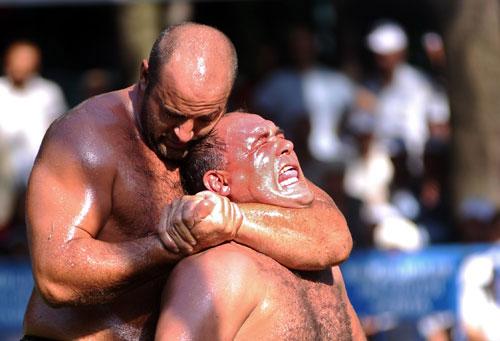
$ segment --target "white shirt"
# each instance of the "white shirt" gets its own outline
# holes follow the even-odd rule
[[[320,161],[327,162],[344,159],[344,149],[338,135],[338,128],[344,112],[351,106],[354,96],[354,88],[350,80],[340,73],[324,68],[317,67],[303,74],[304,103],[310,118],[311,129],[308,140],[309,149],[312,156]]]
[[[0,77],[0,132],[6,141],[11,152],[11,157],[17,178],[16,181],[21,184],[26,182],[45,132],[53,120],[66,111],[67,107],[60,87],[52,82],[37,76],[31,79],[22,89],[15,88],[6,77]]]
[[[346,170],[343,184],[345,192],[349,195],[362,201],[366,204],[376,204],[387,203],[389,199],[389,186],[393,178],[394,170],[391,160],[383,148],[372,145],[366,157],[357,159],[348,164]]]
[[[427,119],[428,103],[432,94],[432,88],[430,84],[422,73],[413,67],[407,64],[401,64],[395,70],[392,82],[388,85],[382,88],[378,96],[378,102],[375,112],[377,118],[376,133],[379,139],[385,143],[392,139],[400,139],[404,142],[408,152],[412,156],[421,157],[429,134],[427,123]]]
[[[460,315],[461,323],[469,328],[482,332],[487,341],[500,341],[500,330],[499,326],[500,320],[500,306],[490,292],[485,287],[493,280],[495,265],[498,266],[499,254],[494,252],[494,248],[490,251],[485,253],[472,255],[465,260],[461,270],[460,278],[462,286],[462,290],[460,296]]]

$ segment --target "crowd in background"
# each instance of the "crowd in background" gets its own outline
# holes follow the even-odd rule
[[[346,217],[352,232],[356,247],[375,247],[381,249],[416,250],[430,244],[456,242],[488,242],[500,239],[499,215],[495,205],[485,198],[469,197],[462,201],[456,211],[452,210],[450,179],[451,156],[450,151],[451,136],[450,111],[446,89],[446,58],[442,38],[437,32],[423,33],[420,43],[431,68],[424,71],[408,63],[409,40],[403,27],[395,21],[383,20],[376,23],[366,37],[366,48],[370,51],[374,69],[359,75],[326,67],[318,61],[318,46],[313,32],[305,26],[295,26],[289,31],[288,50],[289,64],[262,68],[264,72],[259,81],[245,89],[246,104],[254,111],[268,117],[281,126],[294,142],[306,176],[330,194]],[[268,45],[262,51],[272,55]]]
[[[315,32],[305,25],[292,26],[288,33],[288,63],[278,63],[276,46],[262,44],[254,61],[260,75],[251,81],[242,76],[237,80],[232,99],[233,108],[241,106],[271,119],[279,125],[293,142],[306,176],[330,194],[346,217],[351,230],[356,248],[373,247],[384,249],[416,250],[430,244],[453,242],[480,242],[500,240],[499,214],[494,204],[483,198],[471,197],[460,203],[458,211],[453,213],[450,202],[450,140],[451,136],[449,103],[446,93],[445,53],[440,35],[433,32],[422,35],[421,43],[431,67],[425,72],[408,63],[409,40],[403,26],[393,21],[386,20],[377,22],[366,37],[366,48],[370,52],[374,67],[370,72],[343,72],[322,64],[318,57],[321,50]],[[25,238],[24,199],[29,173],[45,131],[52,121],[68,109],[61,88],[40,76],[41,52],[34,42],[16,41],[4,52],[3,65],[4,75],[0,80],[0,254],[25,255],[27,251]],[[81,100],[112,89],[112,76],[106,70],[92,69],[82,75]]]
[[[295,25],[288,30],[287,50],[280,51],[278,44],[264,43],[256,50],[253,68],[257,72],[252,78],[240,72],[231,99],[230,109],[243,108],[273,120],[293,142],[306,177],[330,194],[346,218],[352,234],[355,248],[415,250],[434,244],[458,242],[487,242],[500,241],[500,216],[497,206],[485,198],[471,196],[452,208],[450,179],[452,130],[450,122],[453,115],[448,104],[445,49],[440,34],[433,32],[424,33],[418,42],[410,40],[401,24],[388,19],[376,23],[365,37],[364,44],[374,67],[369,70],[359,69],[346,62],[342,68],[334,69],[321,58],[322,48],[317,32],[305,25]],[[3,75],[0,79],[0,255],[27,256],[26,228],[24,202],[29,174],[44,134],[50,123],[69,109],[64,92],[55,82],[41,77],[42,52],[34,41],[14,41],[3,53]],[[495,319],[500,310],[482,288],[491,286],[494,275],[493,266],[486,257],[467,262],[463,277],[475,279],[465,286],[462,305],[468,307],[466,318],[474,325],[480,325],[476,313],[490,306],[492,340],[496,337]],[[109,90],[118,85],[112,73],[104,69],[88,69],[81,77],[78,98],[82,100]],[[416,49],[424,50],[429,68],[423,70],[409,63],[409,53]],[[423,329],[434,330],[436,325],[447,325],[440,315],[422,320]],[[422,45],[411,48],[416,42]],[[278,58],[281,53],[288,58]]]

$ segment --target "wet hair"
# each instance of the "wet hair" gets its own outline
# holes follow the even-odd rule
[[[158,81],[161,68],[164,65],[169,61],[175,50],[179,45],[179,36],[178,31],[184,27],[195,26],[202,26],[218,31],[226,40],[230,50],[232,66],[232,82],[233,84],[236,77],[238,65],[236,50],[233,44],[225,34],[212,27],[191,22],[182,22],[184,23],[169,26],[162,31],[154,43],[149,56],[148,65],[149,73],[148,71],[149,82],[154,86]]]
[[[192,195],[204,190],[207,190],[204,185],[203,181],[203,177],[206,172],[210,170],[224,170],[227,165],[227,161],[225,157],[226,145],[222,140],[216,137],[216,136],[213,130],[212,132],[203,138],[195,142],[192,146],[187,156],[183,159],[180,170],[181,181],[185,192]]]

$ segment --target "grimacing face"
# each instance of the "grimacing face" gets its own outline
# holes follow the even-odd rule
[[[235,202],[255,202],[293,208],[303,207],[311,203],[314,197],[303,174],[297,157],[293,149],[293,143],[285,138],[283,132],[272,122],[257,115],[244,113],[234,113],[223,117],[216,129],[216,135],[225,142],[227,148],[225,153],[227,164],[225,171],[228,175],[228,185],[230,189],[229,198]]]
[[[193,86],[193,80],[180,79],[174,70],[168,64],[164,66],[164,70],[155,84],[148,83],[143,95],[140,119],[143,134],[150,146],[162,160],[179,160],[185,157],[191,142],[208,134],[225,112],[227,102],[231,88],[231,78],[227,76],[223,79],[218,79],[206,81],[200,87],[199,82]],[[193,87],[197,87],[197,92],[193,92]],[[203,96],[198,95],[206,89]],[[218,82],[217,86],[213,83]]]

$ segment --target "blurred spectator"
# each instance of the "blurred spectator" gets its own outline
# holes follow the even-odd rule
[[[31,168],[44,134],[50,123],[67,109],[63,94],[59,86],[52,82],[43,78],[38,75],[41,62],[41,52],[35,44],[27,41],[18,41],[8,47],[4,59],[4,68],[5,76],[0,78],[0,110],[2,114],[0,118],[0,129],[10,149],[11,159],[14,163],[16,182],[21,185],[25,184],[29,175]]]
[[[431,243],[438,243],[454,241],[458,238],[455,233],[453,235],[451,213],[451,204],[450,175],[450,162],[449,143],[440,140],[436,138],[431,138],[431,140],[427,143],[424,156],[424,175],[419,190],[420,214],[418,220],[419,225],[423,226],[428,232]]]
[[[415,250],[425,245],[426,239],[416,225],[411,221],[415,216],[415,206],[419,204],[409,199],[404,191],[395,192],[391,203],[390,186],[393,181],[394,171],[394,166],[385,148],[374,140],[374,132],[376,120],[372,114],[364,112],[357,112],[350,115],[347,124],[348,129],[355,138],[358,151],[358,156],[349,161],[346,170],[344,181],[344,190],[349,197],[360,200],[362,204],[361,211],[361,219],[365,226],[365,233],[360,236],[361,245],[373,245],[380,249]]]
[[[2,135],[0,133],[0,240],[2,239],[3,233],[11,219],[14,206],[14,192],[15,188],[14,183],[14,172],[10,158],[10,153]]]
[[[420,335],[424,337],[428,341],[451,341],[454,330],[456,324],[456,320],[454,316],[451,312],[447,311],[448,312],[436,312],[425,316],[418,321],[417,326]]]
[[[81,101],[89,98],[112,90],[114,81],[112,76],[110,72],[106,70],[98,68],[94,68],[86,71],[83,75],[81,81]]]
[[[67,109],[61,88],[53,82],[42,78],[38,74],[41,63],[41,52],[35,44],[27,41],[16,41],[7,48],[4,58],[4,68],[5,76],[0,78],[0,135],[2,139],[2,169],[12,169],[12,172],[0,172],[2,188],[2,195],[6,195],[4,189],[9,188],[11,197],[7,200],[3,199],[2,206],[10,207],[14,206],[14,211],[6,209],[3,213],[10,212],[4,219],[11,228],[5,228],[0,239],[0,247],[4,252],[25,253],[24,210],[24,194],[26,183],[41,142],[46,130],[54,119]]]
[[[353,101],[353,84],[346,76],[321,65],[317,61],[317,52],[312,32],[304,26],[296,26],[291,31],[289,37],[289,52],[292,63],[291,67],[282,69],[274,72],[255,89],[254,106],[256,111],[270,116],[286,133],[295,142],[297,137],[292,134],[297,131],[297,126],[302,123],[304,118],[308,118],[310,123],[310,132],[308,138],[309,151],[315,159],[324,162],[341,161],[343,157],[343,147],[338,135],[339,125],[343,114]]]
[[[492,254],[485,253],[471,256],[465,260],[461,270],[460,279],[462,287],[462,291],[460,297],[460,322],[463,330],[468,340],[477,341],[496,341],[500,340],[500,330],[499,326],[500,318],[500,306],[495,288],[495,267],[500,266],[499,259]]]
[[[362,213],[363,218],[372,232],[373,244],[377,249],[384,250],[416,251],[426,246],[428,242],[428,238],[424,231],[413,222],[405,217],[391,204],[379,204],[364,207]]]
[[[442,142],[448,142],[450,137],[450,124],[449,126],[450,112],[449,101],[446,90],[447,83],[445,74],[446,64],[446,57],[443,42],[441,37],[438,33],[432,32],[428,32],[422,36],[422,43],[431,67],[431,80],[432,90],[428,104],[428,119],[430,139]]]
[[[344,179],[344,190],[350,196],[359,199],[366,205],[372,205],[388,203],[389,199],[389,186],[393,178],[394,170],[393,166],[389,157],[383,146],[378,145],[374,140],[374,135],[375,121],[373,115],[366,113],[358,113],[350,116],[348,124],[348,128],[355,138],[358,152],[356,157],[351,161],[348,162]]]
[[[464,199],[461,203],[459,209],[458,226],[463,242],[485,242],[489,241],[493,227],[496,210],[494,203],[486,198],[476,197],[471,196]]]
[[[399,141],[403,141],[405,149],[408,154],[407,166],[413,175],[421,175],[423,170],[422,159],[425,144],[429,135],[427,123],[427,105],[432,89],[429,83],[421,72],[406,62],[406,52],[408,41],[406,34],[402,28],[396,23],[387,21],[376,25],[367,37],[367,45],[369,49],[373,53],[377,70],[375,75],[367,81],[365,90],[360,92],[358,96],[358,110],[363,110],[374,113],[377,119],[376,130],[377,138],[390,148]]]

